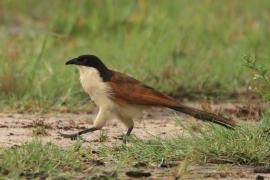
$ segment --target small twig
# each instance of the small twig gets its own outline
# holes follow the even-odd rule
[[[254,173],[270,173],[270,166],[269,165],[267,166],[259,166],[254,168]]]

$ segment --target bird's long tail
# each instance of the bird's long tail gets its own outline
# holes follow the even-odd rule
[[[224,126],[224,127],[232,129],[237,125],[235,121],[221,116],[217,115],[213,113],[208,112],[194,108],[190,107],[180,104],[179,105],[171,107],[168,107],[175,110],[177,110],[176,111],[184,113],[192,116],[196,118],[204,121],[208,121]]]

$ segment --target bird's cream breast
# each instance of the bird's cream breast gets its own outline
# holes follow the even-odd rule
[[[87,67],[79,66],[78,67],[80,74],[80,81],[83,88],[85,92],[89,94],[90,98],[94,101],[99,108],[99,112],[97,117],[94,122],[94,126],[99,128],[103,126],[105,126],[104,125],[108,119],[116,117],[117,118],[121,120],[125,125],[129,127],[133,126],[133,117],[134,117],[141,113],[142,110],[141,107],[133,105],[120,105],[113,102],[114,101],[109,98],[113,95],[109,86],[106,82],[104,82],[100,76],[98,71],[96,69]]]
[[[89,94],[90,98],[100,107],[107,106],[112,106],[112,102],[109,98],[110,93],[110,89],[105,82],[103,82],[100,76],[98,71],[96,69],[87,67],[77,67],[79,68],[80,76],[80,81],[83,88],[85,92]]]

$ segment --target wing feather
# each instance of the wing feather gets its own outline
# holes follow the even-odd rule
[[[116,102],[120,104],[133,104],[144,105],[163,106],[176,106],[177,102],[172,98],[162,93],[157,91],[150,87],[145,85],[139,81],[135,79],[124,74],[118,72],[112,71],[113,73],[111,80],[107,82],[109,85],[112,91],[112,99]]]

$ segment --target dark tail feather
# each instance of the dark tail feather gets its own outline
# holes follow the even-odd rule
[[[170,107],[168,107],[175,110],[192,116],[198,119],[205,121],[209,121],[223,126],[227,128],[233,129],[234,126],[236,126],[236,122],[230,119],[225,118],[221,116],[217,115],[213,113],[212,113],[197,109],[183,105],[179,104],[181,105]]]

